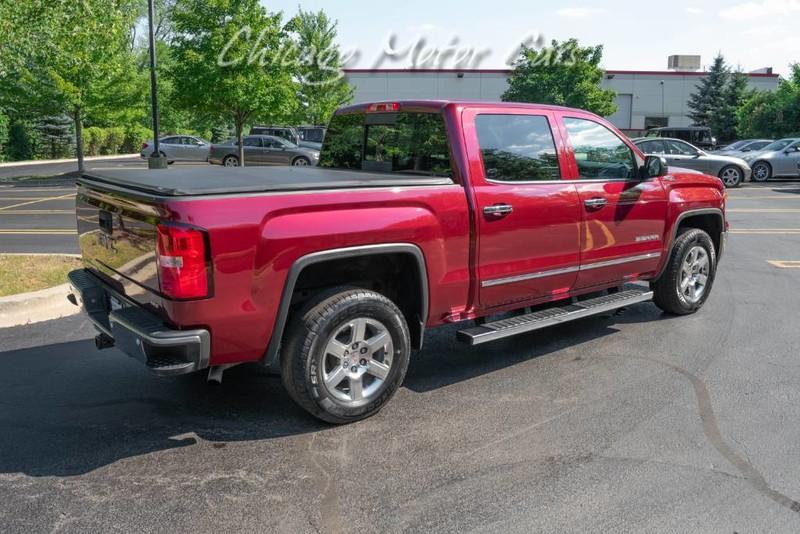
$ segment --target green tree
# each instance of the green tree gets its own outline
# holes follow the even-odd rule
[[[271,14],[256,0],[184,0],[175,6],[172,15],[172,25],[175,33],[173,49],[176,63],[172,76],[177,102],[183,107],[199,114],[215,115],[226,118],[234,123],[239,146],[239,162],[244,165],[244,153],[242,143],[244,126],[258,120],[279,122],[286,119],[295,107],[296,97],[292,74],[281,58],[287,38],[282,26],[280,14]]]
[[[770,137],[775,138],[796,136],[800,135],[800,63],[792,64],[792,73],[788,79],[780,81],[777,90],[773,92],[759,91],[751,93],[738,109],[737,114],[739,135],[747,137]]]
[[[717,54],[713,63],[706,76],[702,77],[697,86],[697,91],[691,95],[688,102],[689,116],[695,125],[711,127],[716,135],[715,127],[725,103],[725,91],[730,79],[730,70],[721,54]]]
[[[38,133],[41,151],[43,156],[50,159],[55,159],[66,156],[70,152],[74,141],[74,137],[72,133],[72,122],[70,118],[64,115],[55,115],[53,116],[44,117],[35,125],[35,129]]]
[[[722,102],[720,108],[712,113],[710,119],[710,126],[720,141],[733,141],[737,136],[737,128],[739,120],[737,115],[737,111],[748,97],[748,79],[747,75],[740,71],[735,71],[730,77],[728,82],[724,88],[722,94]]]
[[[0,56],[5,55],[5,60],[0,69],[0,95],[5,101],[0,103],[20,114],[28,112],[41,116],[67,114],[74,123],[78,170],[83,170],[82,130],[85,118],[93,115],[113,120],[130,113],[140,99],[141,84],[132,53],[132,38],[137,9],[137,0],[37,0],[28,2],[6,3],[0,11],[0,20],[9,17],[11,35],[0,48]]]
[[[575,38],[564,42],[552,41],[551,46],[539,49],[523,46],[519,57],[516,61],[509,80],[509,87],[501,98],[506,101],[530,102],[561,105],[588,110],[602,116],[608,116],[616,112],[615,91],[605,90],[600,86],[604,73],[600,66],[603,46],[581,47]]]
[[[14,161],[20,161],[32,159],[34,154],[30,132],[30,130],[27,125],[20,121],[13,121],[9,128],[8,139],[6,147],[6,154],[9,160]]]
[[[298,83],[298,105],[294,115],[297,122],[315,125],[327,124],[336,109],[352,100],[354,91],[344,78],[342,71],[342,60],[340,51],[336,42],[337,30],[337,23],[329,18],[323,10],[316,13],[300,9],[298,14],[287,24],[286,28],[292,35],[295,47],[292,59],[296,62],[296,79]]]
[[[0,110],[0,161],[4,161],[6,154],[6,150],[5,150],[8,138],[8,131],[9,121],[8,117],[5,113]]]

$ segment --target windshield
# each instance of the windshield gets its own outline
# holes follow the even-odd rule
[[[398,113],[354,113],[338,115],[333,118],[327,132],[320,157],[319,166],[331,168],[451,177],[450,153],[443,116],[439,113],[402,112]]]
[[[776,141],[769,144],[762,149],[765,151],[777,151],[781,150],[785,148],[795,140],[793,139],[784,139]]]
[[[735,150],[741,148],[748,143],[750,142],[748,141],[738,141],[724,147],[723,149],[726,150]]]

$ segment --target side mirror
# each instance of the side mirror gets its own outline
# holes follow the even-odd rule
[[[648,155],[645,159],[642,176],[643,179],[659,177],[667,174],[668,170],[668,163],[664,157],[652,155]]]

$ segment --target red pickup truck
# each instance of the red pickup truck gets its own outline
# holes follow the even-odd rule
[[[83,306],[98,329],[97,347],[116,346],[162,376],[209,369],[209,380],[221,380],[222,371],[235,364],[256,361],[280,373],[290,397],[315,416],[335,424],[359,420],[377,412],[402,384],[412,349],[421,349],[426,328],[464,322],[456,337],[470,346],[651,300],[669,314],[696,312],[709,296],[726,237],[725,190],[719,178],[668,166],[658,157],[645,157],[628,139],[602,118],[580,110],[542,105],[451,101],[403,101],[357,105],[340,109],[332,119],[317,168],[177,168],[166,171],[133,170],[89,171],[78,180],[77,221],[85,268],[71,273],[72,302]]]

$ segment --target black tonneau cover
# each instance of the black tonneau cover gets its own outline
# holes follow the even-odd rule
[[[349,188],[442,185],[453,184],[450,178],[408,174],[379,173],[328,169],[313,167],[295,167],[287,166],[234,168],[210,165],[178,167],[165,170],[133,169],[103,170],[91,170],[84,172],[82,179],[105,183],[110,185],[158,195],[174,197],[288,191],[302,191],[320,189],[345,189]]]

